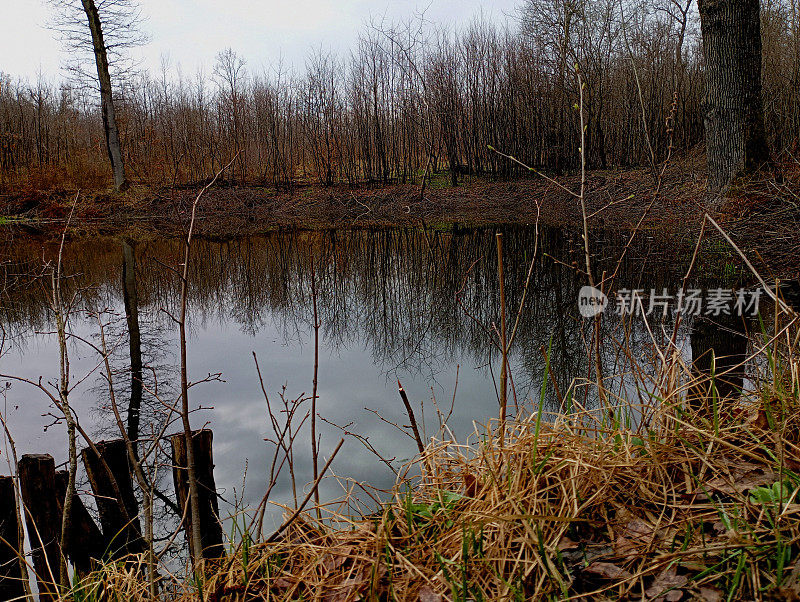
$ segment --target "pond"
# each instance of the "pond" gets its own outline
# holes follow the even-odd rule
[[[461,440],[498,414],[499,355],[495,341],[500,318],[496,233],[502,232],[508,329],[519,319],[510,356],[512,413],[537,404],[544,376],[557,385],[546,388],[547,409],[557,409],[573,381],[593,377],[586,352],[595,322],[581,317],[578,306],[579,291],[585,284],[581,234],[557,228],[512,227],[475,229],[454,226],[440,229],[283,231],[231,240],[197,240],[190,263],[188,367],[190,381],[204,381],[191,388],[192,426],[213,429],[215,472],[222,516],[259,503],[267,486],[275,439],[254,356],[272,409],[301,398],[298,418],[309,412],[314,368],[314,306],[316,301],[319,327],[318,426],[321,464],[343,435],[345,443],[320,489],[323,500],[340,499],[348,490],[370,508],[369,486],[389,489],[403,463],[417,453],[414,441],[396,426],[409,424],[396,382],[402,382],[426,437],[452,435]],[[109,409],[109,393],[97,348],[101,320],[111,355],[115,393],[125,417],[132,391],[131,365],[141,350],[141,437],[161,426],[165,401],[177,399],[179,389],[177,316],[181,291],[175,269],[182,262],[183,244],[179,239],[148,237],[139,240],[94,236],[69,239],[62,253],[64,297],[74,303],[68,326],[72,402],[83,426],[98,439],[118,437]],[[57,257],[59,243],[22,236],[4,243],[2,317],[4,336],[0,373],[46,382],[58,380],[59,352],[49,305],[50,281],[46,265]],[[65,429],[45,395],[33,386],[7,379],[4,413],[19,453],[51,453],[59,464],[66,460]],[[612,288],[676,291],[688,266],[690,253],[660,248],[656,240],[642,235],[626,252]],[[639,319],[626,325],[610,310],[602,319],[604,370],[621,375],[631,358],[620,357],[618,342],[624,338],[638,361],[653,357],[653,340],[672,334],[673,312],[649,331]],[[291,507],[312,480],[309,420],[305,420],[294,444],[294,490],[286,466],[270,500]],[[687,358],[710,345],[743,351],[725,330],[691,329],[688,321],[679,329],[677,344]],[[601,232],[591,238],[595,273],[613,273],[628,237]],[[728,284],[723,270],[707,269],[702,284]],[[590,388],[572,387],[585,403],[592,403]],[[266,527],[278,525],[281,509],[273,506]],[[527,274],[535,252],[536,260],[521,310]],[[164,476],[161,488],[172,497],[171,478]],[[447,417],[448,433],[439,430],[441,417]],[[136,329],[140,344],[129,344]],[[181,431],[177,422],[167,432]]]

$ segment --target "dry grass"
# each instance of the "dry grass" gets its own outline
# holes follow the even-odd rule
[[[204,600],[421,600],[628,600],[740,600],[795,599],[800,589],[800,406],[800,359],[794,352],[795,341],[786,329],[763,344],[752,359],[751,392],[736,399],[717,399],[711,377],[695,378],[677,353],[656,376],[652,406],[623,408],[640,418],[636,427],[603,424],[598,413],[579,411],[549,416],[538,413],[507,426],[505,441],[498,440],[496,424],[466,444],[433,441],[413,466],[422,473],[411,488],[399,485],[378,513],[358,518],[328,514],[330,521],[318,524],[311,509],[275,543],[242,545],[220,563],[208,567],[202,586]],[[92,591],[114,592],[116,599],[146,600],[146,587],[131,568],[127,571],[108,566],[93,579]],[[199,600],[196,581],[170,580],[168,599]]]

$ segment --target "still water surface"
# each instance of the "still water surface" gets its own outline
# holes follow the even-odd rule
[[[389,488],[396,476],[376,453],[397,469],[417,450],[413,441],[389,423],[407,424],[396,381],[403,383],[429,436],[438,433],[437,407],[451,417],[447,423],[459,439],[497,414],[499,357],[491,341],[493,324],[499,324],[496,229],[415,230],[388,229],[314,232],[284,232],[227,241],[198,240],[193,253],[190,274],[188,359],[190,381],[210,380],[191,388],[192,424],[213,429],[216,482],[222,498],[221,514],[232,512],[235,498],[248,507],[257,504],[264,492],[274,445],[266,440],[273,435],[253,356],[257,356],[270,403],[310,397],[314,364],[312,288],[316,290],[320,329],[318,411],[323,462],[345,430],[362,438],[349,437],[331,468],[341,480],[327,479],[321,489],[324,499],[340,497],[347,480]],[[115,390],[124,414],[131,392],[131,316],[139,326],[143,369],[142,433],[148,432],[161,416],[155,392],[165,401],[177,398],[178,332],[168,314],[178,314],[179,282],[170,269],[182,262],[182,241],[157,238],[135,242],[110,237],[71,240],[64,250],[65,287],[76,305],[69,323],[73,403],[84,427],[98,438],[113,438],[106,386],[98,367],[99,355],[80,338],[97,344],[98,319],[87,312],[101,312],[113,353]],[[514,394],[519,405],[538,397],[545,368],[544,350],[551,348],[552,376],[563,393],[574,379],[589,376],[586,349],[590,323],[578,315],[577,296],[586,279],[577,268],[583,261],[579,234],[557,229],[540,229],[536,265],[521,316],[510,362]],[[1,305],[6,338],[0,362],[0,373],[55,382],[58,375],[58,348],[47,303],[49,280],[36,277],[57,254],[57,245],[22,238],[4,246],[5,293]],[[19,453],[51,453],[57,464],[66,460],[65,429],[48,415],[54,411],[43,394],[27,384],[13,383],[5,393],[6,414]],[[685,263],[666,256],[644,237],[628,252],[615,287],[674,289],[684,274]],[[514,318],[538,236],[533,228],[503,228],[507,302]],[[613,270],[625,239],[606,234],[593,240],[596,271]],[[312,480],[307,422],[295,446],[294,467],[299,488]],[[651,351],[650,335],[638,324],[627,333],[633,349],[645,359]],[[270,499],[291,505],[293,493],[286,473]],[[612,344],[604,352],[608,372],[625,370]],[[607,333],[619,332],[619,319],[610,313],[602,324]],[[685,326],[678,341],[690,358],[692,342]],[[559,404],[551,386],[546,400],[551,408]],[[167,477],[162,488],[171,495],[173,486]],[[277,510],[269,514],[272,524],[280,518]]]

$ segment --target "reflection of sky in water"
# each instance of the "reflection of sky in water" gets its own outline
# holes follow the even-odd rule
[[[206,399],[216,407],[211,417],[215,435],[215,456],[218,486],[240,488],[245,458],[249,459],[247,500],[257,503],[265,488],[267,455],[272,453],[272,445],[261,440],[269,434],[265,406],[251,353],[256,351],[267,391],[273,404],[278,403],[278,389],[287,383],[287,396],[294,398],[303,393],[310,396],[314,356],[313,344],[284,343],[280,334],[268,326],[254,337],[224,329],[224,325],[215,324],[198,333],[191,346],[192,369],[197,375],[222,369],[227,382],[204,385],[194,396],[194,400]],[[395,380],[374,363],[371,353],[356,344],[345,348],[338,347],[332,354],[323,346],[320,362],[317,409],[323,418],[370,438],[370,442],[386,458],[408,458],[417,448],[410,439],[364,408],[376,410],[389,421],[406,423]],[[463,433],[473,420],[484,421],[494,413],[496,406],[494,388],[485,371],[469,365],[461,369],[459,375],[458,410],[452,425]],[[389,486],[393,478],[392,473],[357,441],[349,438],[332,466],[336,474],[379,486]],[[439,402],[449,404],[455,380],[454,364],[436,375],[437,385],[421,375],[397,374],[415,401],[428,400],[432,385]],[[311,481],[311,459],[309,437],[300,437],[295,457],[299,485]],[[317,425],[322,437],[321,453],[333,448],[341,435],[337,429],[321,421]],[[334,496],[342,490],[332,483],[327,483],[322,497]],[[430,403],[426,403],[426,421],[436,420]],[[278,501],[289,501],[288,490],[275,495]],[[219,368],[221,358],[225,365]]]
[[[256,333],[247,332],[234,322],[212,317],[193,326],[188,348],[190,380],[200,380],[210,373],[221,372],[224,382],[201,383],[189,391],[192,406],[214,407],[192,415],[193,427],[206,425],[214,431],[215,477],[224,500],[241,498],[242,480],[247,466],[244,505],[257,505],[265,489],[274,446],[263,439],[272,435],[252,354],[255,350],[270,400],[277,407],[282,386],[287,384],[286,397],[310,396],[314,360],[313,335],[300,331],[287,340],[283,324],[266,319]],[[355,340],[333,347],[321,342],[317,407],[320,417],[365,437],[386,458],[396,458],[398,464],[415,453],[416,447],[412,440],[364,408],[375,410],[392,423],[408,424],[395,380],[401,379],[418,413],[423,411],[428,433],[435,434],[438,424],[431,398],[432,392],[443,412],[449,411],[456,381],[456,368],[459,363],[455,410],[449,426],[458,434],[470,433],[473,420],[482,424],[496,413],[497,398],[488,368],[477,366],[473,357],[448,357],[411,371],[378,365],[365,344]],[[19,453],[51,453],[58,463],[65,461],[65,427],[58,425],[42,430],[53,420],[42,415],[52,411],[44,395],[30,384],[14,383],[7,396],[9,422]],[[0,371],[32,379],[54,380],[58,372],[58,350],[55,336],[43,334],[28,337],[23,347],[12,347],[0,360]],[[395,476],[357,440],[348,437],[332,467],[333,474],[381,487],[390,487]],[[85,428],[103,438],[97,427],[97,401],[103,386],[99,369],[76,388],[70,398]],[[309,430],[306,426],[294,449],[298,488],[312,480]],[[97,356],[78,343],[70,347],[72,382],[76,383],[97,365]],[[318,429],[322,437],[320,467],[342,435],[341,430],[318,420]],[[96,322],[72,319],[73,333],[88,339],[98,332]],[[285,478],[270,496],[275,502],[291,504],[291,491]],[[324,498],[334,499],[344,490],[329,478],[321,489]],[[173,358],[178,348],[174,332],[163,333]],[[124,416],[128,395],[120,390],[118,401]],[[168,481],[165,488],[171,494],[173,485]]]

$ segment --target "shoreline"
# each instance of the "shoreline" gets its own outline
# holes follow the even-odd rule
[[[399,185],[379,187],[301,186],[282,192],[258,186],[218,186],[207,191],[198,206],[197,235],[214,239],[230,239],[275,231],[404,227],[431,229],[509,225],[538,225],[579,229],[582,220],[578,199],[542,178],[529,178],[507,182],[493,182],[474,177],[457,187],[428,186],[423,195],[419,185]],[[590,231],[629,234],[638,228],[638,233],[681,252],[694,248],[705,211],[706,186],[700,159],[678,160],[666,170],[659,195],[654,195],[655,183],[647,168],[590,172],[586,199]],[[800,208],[793,199],[800,187],[800,164],[782,166],[783,178],[779,183],[767,175],[734,192],[716,218],[737,245],[768,275],[785,279],[800,279],[800,270],[793,259],[800,253]],[[197,188],[172,189],[135,185],[124,193],[115,194],[107,191],[81,191],[70,226],[71,236],[114,235],[135,238],[154,236],[183,236]],[[0,231],[12,231],[15,236],[46,238],[60,237],[78,191],[57,190],[0,194]],[[581,178],[575,174],[558,179],[566,188],[577,189]],[[705,237],[724,242],[712,228],[706,228]]]

